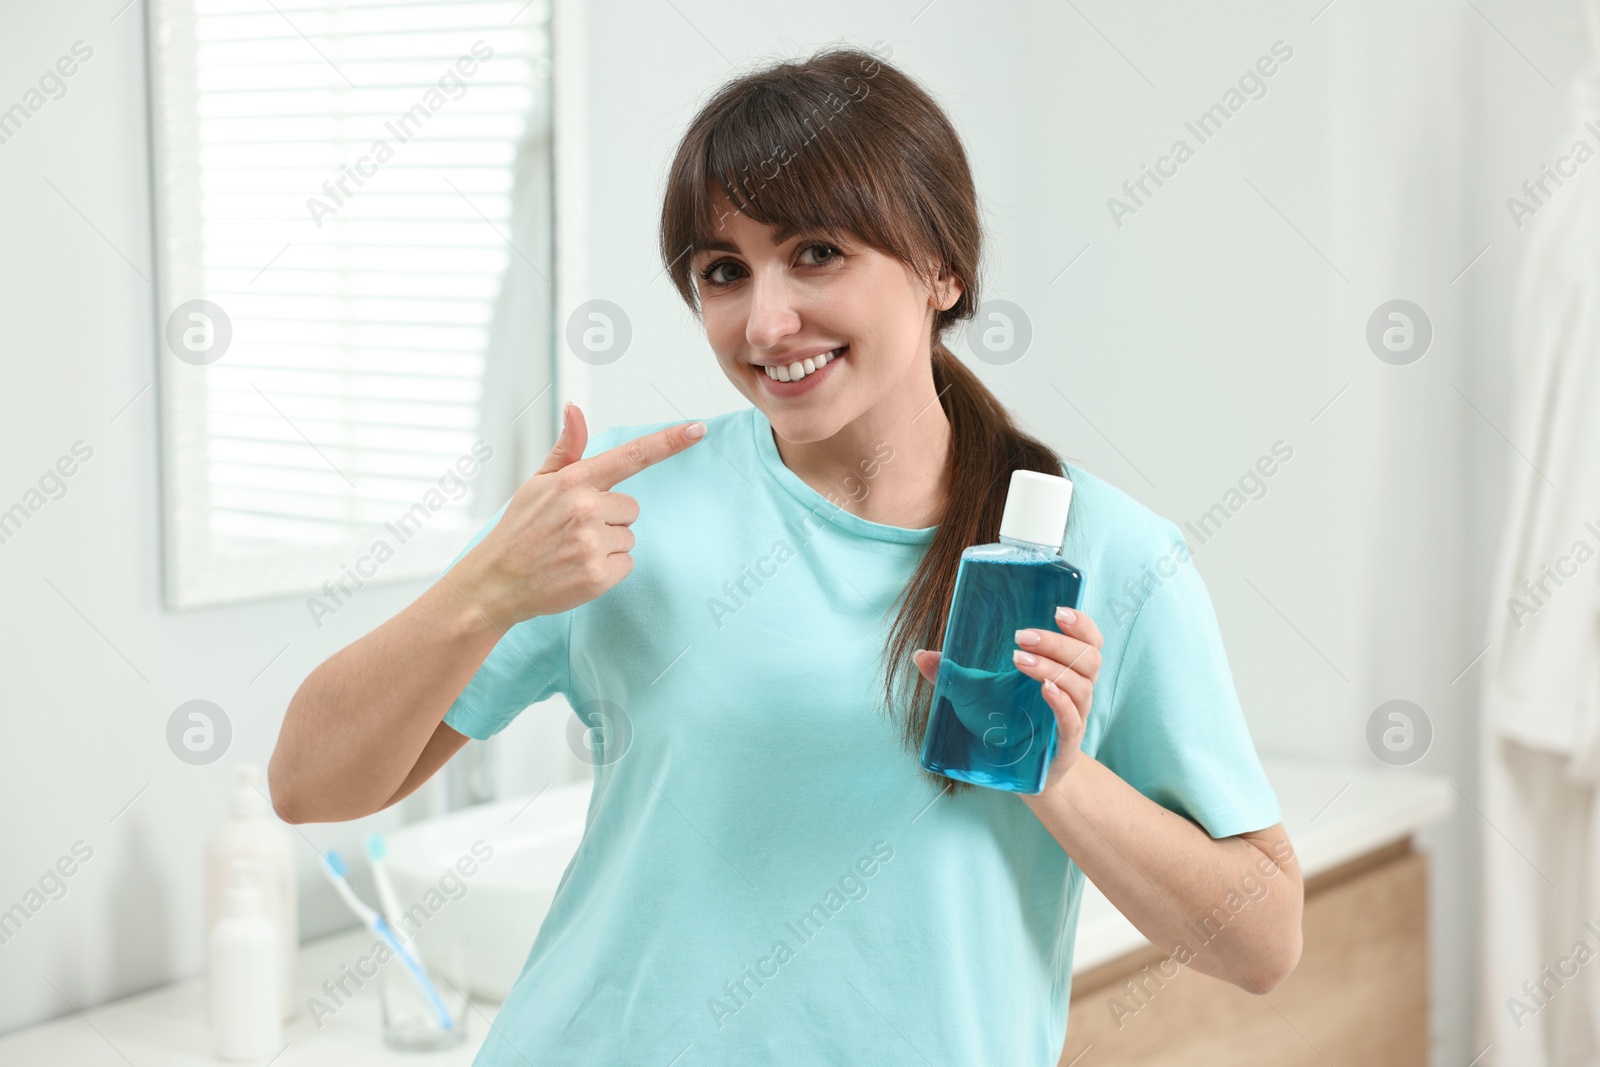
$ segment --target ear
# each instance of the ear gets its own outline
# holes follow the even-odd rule
[[[965,289],[960,280],[947,270],[941,268],[929,298],[929,305],[941,311],[947,310],[957,302]]]

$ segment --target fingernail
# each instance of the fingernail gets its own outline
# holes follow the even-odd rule
[[[1076,613],[1070,609],[1064,606],[1057,607],[1056,617],[1064,624],[1070,625],[1076,620]]]
[[[925,649],[917,648],[919,649],[915,649],[912,655],[915,656],[925,651]]]
[[[698,439],[704,435],[705,431],[705,427],[703,423],[699,422],[693,422],[687,426],[684,432],[686,438],[693,440]]]
[[[1040,636],[1036,631],[1029,629],[1020,629],[1015,632],[1015,641],[1019,644],[1028,646],[1032,646],[1038,644],[1040,640]]]
[[[1031,654],[1018,649],[1013,651],[1013,658],[1015,663],[1025,666],[1037,664],[1037,658]]]

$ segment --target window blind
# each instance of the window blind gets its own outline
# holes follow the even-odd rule
[[[383,564],[390,579],[437,571],[483,510],[474,473],[484,465],[484,393],[503,282],[509,269],[538,269],[511,240],[526,225],[528,170],[548,165],[548,0],[167,0],[151,10],[161,55],[156,166],[163,266],[158,315],[180,314],[199,298],[226,316],[227,349],[210,361],[163,351],[164,415],[174,423],[168,476],[178,584],[168,598],[193,603],[316,589],[382,538],[402,561]],[[412,535],[403,554],[393,532],[407,514]],[[526,338],[525,359],[544,339]]]

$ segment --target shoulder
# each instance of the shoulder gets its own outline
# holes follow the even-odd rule
[[[1181,549],[1187,557],[1187,543],[1179,527],[1115,485],[1070,463],[1063,462],[1063,472],[1073,484],[1066,542],[1062,554],[1075,563],[1070,553],[1072,549],[1100,564],[1101,568],[1138,570],[1155,559]]]
[[[1061,555],[1085,574],[1084,610],[1094,618],[1105,636],[1108,648],[1127,638],[1132,621],[1139,616],[1142,606],[1159,590],[1166,608],[1181,615],[1195,611],[1207,595],[1192,562],[1190,548],[1180,528],[1118,487],[1071,464],[1062,464],[1074,487],[1066,537]]]

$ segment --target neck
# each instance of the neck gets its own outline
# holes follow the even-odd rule
[[[948,490],[946,470],[952,430],[936,392],[929,359],[914,361],[906,377],[886,394],[881,402],[825,440],[799,444],[788,442],[774,433],[774,441],[785,466],[840,508],[869,521],[912,529],[922,529],[939,523]]]

